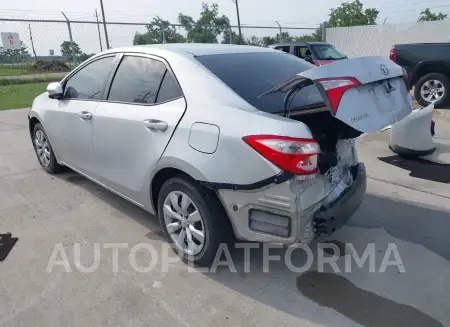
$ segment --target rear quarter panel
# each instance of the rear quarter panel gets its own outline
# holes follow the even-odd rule
[[[242,140],[245,135],[276,135],[303,138],[312,138],[311,133],[308,127],[302,123],[274,115],[268,114],[255,110],[250,112],[236,108],[219,105],[215,103],[202,103],[190,101],[186,112],[165,152],[163,157],[176,158],[181,161],[187,162],[199,172],[198,176],[204,181],[218,183],[249,184],[268,178],[280,173],[280,169],[265,159]],[[189,145],[189,141],[192,125],[198,122],[217,125],[220,129],[216,152],[209,154],[201,152],[194,149]],[[187,167],[188,170],[193,168]]]

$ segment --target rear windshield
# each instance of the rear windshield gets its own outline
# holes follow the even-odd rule
[[[264,92],[285,81],[297,74],[309,69],[314,69],[313,65],[301,59],[289,54],[277,51],[278,52],[272,52],[237,53],[199,56],[195,58],[226,84],[240,96],[249,103],[258,109],[270,113],[279,113],[283,111],[284,93],[279,93],[271,94],[258,98]],[[301,90],[293,100],[291,106],[292,110],[311,107],[312,105],[323,104],[323,100],[318,90],[315,85],[310,85]]]
[[[335,60],[344,59],[347,57],[341,53],[335,46],[331,45],[325,45],[327,44],[323,45],[312,45],[312,47],[316,53],[317,59],[322,60]]]

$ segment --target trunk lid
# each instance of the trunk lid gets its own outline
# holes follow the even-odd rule
[[[406,117],[412,110],[412,101],[405,81],[403,68],[386,58],[380,57],[361,57],[337,61],[326,65],[307,70],[276,86],[263,94],[278,92],[286,93],[295,87],[315,84],[334,117],[361,132],[370,133],[380,130]]]

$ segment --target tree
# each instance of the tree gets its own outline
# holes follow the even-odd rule
[[[224,15],[219,16],[219,6],[216,4],[209,5],[203,2],[199,19],[196,21],[190,16],[180,13],[178,19],[179,23],[184,27],[187,32],[187,42],[204,43],[218,43],[218,36],[227,31],[230,35],[230,22],[228,17]]]
[[[61,55],[67,59],[72,61],[78,57],[82,54],[82,52],[78,44],[75,42],[68,41],[64,41],[61,45]],[[75,58],[72,57],[75,56]]]
[[[19,49],[6,49],[2,47],[0,47],[0,62],[11,63],[19,63],[24,62],[30,59],[32,57],[31,56],[26,45],[22,42],[21,43],[21,48]]]
[[[133,42],[134,45],[152,44],[165,43],[181,43],[185,42],[184,36],[177,32],[176,28],[170,24],[171,23],[158,17],[153,19],[153,20],[150,24],[146,26],[147,32],[141,34],[137,32],[135,35]]]
[[[78,61],[83,62],[87,60],[96,54],[93,54],[95,53],[89,54],[83,53],[81,54],[77,57]]]
[[[430,8],[426,8],[421,14],[419,19],[418,20],[419,22],[430,21],[435,21],[447,19],[448,14],[442,14],[444,13],[440,12],[436,14],[431,12]]]
[[[363,9],[363,4],[358,0],[353,0],[355,1],[342,3],[342,5],[334,9],[331,9],[331,12],[329,16],[328,27],[344,27],[366,25],[375,25],[379,12],[377,9],[373,8]]]

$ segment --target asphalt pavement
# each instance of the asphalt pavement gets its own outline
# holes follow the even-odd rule
[[[422,167],[422,174],[414,174],[394,160],[387,160],[394,155],[387,149],[386,134],[378,133],[357,140],[360,161],[365,161],[368,171],[368,193],[361,207],[345,226],[328,240],[343,250],[336,262],[342,271],[337,272],[327,265],[325,272],[319,273],[314,265],[308,272],[294,272],[283,262],[271,262],[269,272],[263,272],[264,255],[258,249],[250,258],[250,272],[245,267],[246,262],[240,252],[231,253],[237,272],[223,268],[214,273],[194,272],[181,262],[172,262],[166,270],[160,262],[148,272],[137,271],[130,263],[129,255],[119,255],[117,268],[113,252],[102,247],[99,267],[92,272],[81,272],[74,263],[77,252],[85,266],[95,261],[96,244],[120,243],[129,246],[120,253],[126,254],[133,245],[144,243],[162,251],[165,244],[156,218],[78,175],[69,171],[57,177],[48,175],[40,168],[32,148],[27,125],[27,110],[0,111],[0,234],[9,232],[19,239],[4,262],[0,262],[0,326],[206,326],[271,327],[275,326],[330,327],[374,326],[378,327],[405,326],[450,326],[450,239],[448,229],[450,225],[450,180],[435,178],[426,173],[429,169]],[[376,272],[371,272],[368,264],[343,272],[346,260],[355,253],[362,255],[369,244],[373,244],[376,255],[373,262]],[[441,137],[450,137],[450,124],[448,111],[437,116],[437,131]],[[384,260],[393,244],[402,261],[382,271]],[[139,251],[133,258],[141,268],[152,260],[150,251]],[[49,264],[58,244],[60,264],[49,272]],[[307,259],[300,253],[295,253],[291,260],[299,267]],[[286,249],[275,249],[272,253],[286,255]],[[64,263],[70,263],[70,273]]]

